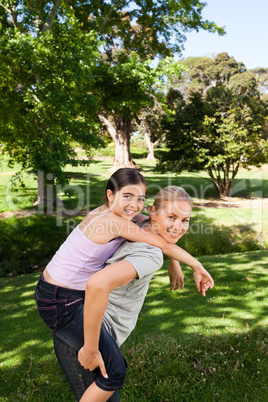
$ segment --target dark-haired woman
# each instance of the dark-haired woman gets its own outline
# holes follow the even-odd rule
[[[200,267],[200,263],[185,251],[174,244],[166,241],[164,236],[160,235],[153,231],[149,232],[144,230],[133,223],[132,219],[143,210],[146,192],[146,183],[142,175],[134,169],[125,168],[119,170],[112,175],[107,184],[106,189],[107,203],[90,212],[80,224],[73,230],[54,256],[40,277],[36,289],[35,298],[40,315],[53,332],[65,334],[67,338],[75,338],[76,325],[78,330],[77,321],[84,304],[86,284],[92,275],[104,267],[105,262],[116,250],[125,239],[138,242],[143,242],[161,249],[163,253],[176,260],[181,261],[195,269]],[[96,379],[97,390],[112,391],[121,387],[124,381],[122,374],[124,366],[122,357],[111,370],[115,370],[115,367],[120,367],[120,376],[115,375],[108,378],[104,367],[101,376]],[[85,315],[84,326],[89,318]],[[87,335],[85,331],[85,345],[87,341]]]

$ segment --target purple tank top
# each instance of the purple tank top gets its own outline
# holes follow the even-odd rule
[[[125,239],[121,237],[116,238],[105,244],[96,244],[87,238],[78,226],[70,233],[70,234],[61,246],[47,266],[47,270],[52,278],[63,286],[79,290],[85,290],[89,277],[99,270],[103,268],[107,259],[112,256],[119,246]],[[94,220],[98,218],[97,216]],[[94,221],[92,220],[90,224]]]

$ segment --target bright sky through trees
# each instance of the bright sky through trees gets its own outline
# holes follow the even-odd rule
[[[183,53],[183,58],[207,55],[211,56],[222,52],[226,52],[237,60],[245,64],[247,69],[258,67],[268,67],[268,54],[267,50],[268,36],[267,24],[268,8],[268,0],[206,0],[207,5],[202,12],[203,17],[214,21],[220,26],[225,26],[226,32],[226,36],[221,36],[203,31],[190,33],[186,34],[187,40],[185,44],[185,50]]]

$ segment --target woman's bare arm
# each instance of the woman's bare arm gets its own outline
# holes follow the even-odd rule
[[[84,345],[80,350],[78,354],[78,359],[80,363],[84,368],[92,370],[99,366],[103,375],[103,376],[107,375],[103,360],[98,348],[100,332],[103,316],[108,303],[109,293],[114,289],[130,282],[137,277],[137,273],[131,263],[125,260],[117,262],[102,269],[89,278],[86,288],[84,310]]]
[[[163,253],[169,257],[188,265],[194,270],[198,269],[202,266],[200,262],[190,255],[190,254],[180,247],[176,245],[167,243],[162,237],[155,233],[149,232],[138,226],[131,221],[122,218],[114,214],[110,214],[113,216],[110,216],[106,223],[108,231],[114,237],[120,236],[125,238],[131,241],[142,242],[146,242],[146,243],[161,249]]]

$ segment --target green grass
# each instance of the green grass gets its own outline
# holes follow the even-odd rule
[[[180,245],[199,258],[214,277],[216,286],[205,298],[196,292],[191,273],[185,268],[185,290],[170,293],[165,265],[155,276],[152,282],[136,328],[122,348],[129,365],[126,383],[121,393],[121,402],[142,401],[256,401],[263,402],[267,400],[267,295],[267,269],[268,259],[267,250],[258,250],[267,246],[268,212],[264,209],[256,208],[256,197],[268,197],[268,164],[261,169],[240,172],[234,184],[234,196],[252,197],[251,208],[194,208],[189,233],[181,239]],[[111,174],[112,159],[107,158],[102,160],[88,161],[84,167],[65,167],[70,179],[70,185],[59,190],[59,196],[64,202],[64,211],[67,217],[44,216],[39,214],[19,219],[14,217],[0,221],[0,276],[10,275],[1,279],[0,374],[0,401],[75,401],[54,355],[50,331],[43,323],[36,310],[33,294],[39,271],[44,267],[70,231],[83,217],[67,214],[73,209],[92,209],[100,204],[107,180]],[[147,206],[152,204],[153,197],[161,187],[171,184],[184,186],[194,198],[216,198],[216,193],[204,171],[194,175],[184,171],[181,175],[169,174],[161,175],[153,171],[154,163],[140,158],[138,162],[148,183],[148,195]],[[37,194],[37,182],[30,173],[25,172],[22,178],[26,187],[20,187],[20,178],[14,174],[20,169],[17,165],[12,169],[7,166],[7,159],[2,159],[0,169],[1,180],[0,193],[0,212],[31,209]],[[65,196],[64,191],[72,189],[73,197]],[[143,150],[137,151],[135,158],[143,155]],[[18,273],[25,275],[12,277]]]
[[[267,398],[267,384],[266,380],[267,372],[267,330],[259,327],[245,334],[211,337],[205,337],[201,334],[188,338],[187,344],[183,344],[168,336],[160,336],[147,339],[144,344],[140,344],[129,350],[128,357],[129,374],[123,393],[122,402],[149,401],[158,402],[167,401],[253,401],[265,402]]]
[[[0,221],[0,277],[19,274],[28,273],[44,268],[62,243],[73,228],[81,221],[82,217],[58,218],[54,216],[49,216],[36,214],[32,216],[21,218],[12,217]],[[180,240],[179,245],[187,250],[188,252],[197,257],[204,255],[226,254],[235,252],[259,250],[267,246],[267,239],[263,240],[260,233],[250,226],[237,225],[225,226],[218,226],[217,221],[201,213],[199,209],[193,213],[189,232]]]
[[[70,179],[70,185],[64,188],[59,187],[59,196],[65,203],[66,209],[71,209],[78,206],[82,209],[93,208],[101,202],[106,183],[111,174],[112,162],[112,157],[108,157],[107,159],[86,161],[84,166],[74,167],[67,165],[65,170]],[[154,172],[155,163],[144,159],[139,159],[137,162],[148,183],[148,203],[151,203],[154,196],[162,187],[172,184],[184,187],[194,199],[198,199],[217,198],[217,193],[207,174],[204,172],[193,173],[183,172],[178,176],[173,173],[162,174]],[[33,207],[33,204],[37,197],[37,181],[31,172],[24,172],[21,177],[25,187],[21,187],[20,176],[15,176],[19,169],[18,164],[11,168],[7,167],[7,157],[0,158],[0,173],[1,177],[0,194],[0,212],[13,211],[20,209],[28,209]],[[233,196],[258,198],[261,197],[268,197],[268,165],[266,164],[260,169],[255,168],[249,171],[243,170],[239,172],[234,182]],[[71,198],[64,194],[64,190],[73,190],[73,194]],[[80,193],[84,193],[84,197],[79,199]]]
[[[185,269],[185,290],[170,293],[165,266],[157,273],[151,283],[147,297],[139,318],[137,326],[122,348],[129,365],[125,386],[121,392],[121,402],[138,401],[256,401],[263,402],[267,400],[267,384],[268,366],[267,351],[268,297],[267,250],[249,253],[201,257],[202,263],[212,274],[215,280],[215,288],[209,291],[205,298],[196,292],[190,270]],[[0,279],[1,292],[0,327],[1,350],[0,365],[0,380],[1,386],[0,401],[75,401],[61,372],[53,351],[52,337],[50,331],[41,320],[36,309],[33,295],[38,273]]]
[[[82,218],[79,211],[92,209],[101,204],[107,180],[111,174],[112,160],[104,160],[88,161],[84,167],[76,167],[66,166],[66,172],[71,179],[70,185],[59,190],[59,196],[64,202],[63,214],[68,216],[64,217],[46,216],[40,214],[18,219],[16,217],[0,220],[0,277],[7,274],[26,273],[44,267],[71,230]],[[257,200],[252,199],[251,208],[194,208],[191,221],[189,233],[181,239],[180,245],[195,256],[252,251],[267,247],[268,229],[268,210],[255,208]],[[140,159],[139,163],[148,183],[148,195],[146,203],[147,208],[152,204],[154,196],[159,189],[169,184],[182,185],[197,197],[208,196],[213,189],[207,180],[206,173],[202,172],[198,175],[184,172],[179,177],[172,174],[159,175],[153,171],[153,162]],[[7,158],[2,160],[1,170],[2,186],[0,188],[0,208],[2,212],[19,209],[26,210],[31,208],[36,197],[37,182],[32,175],[23,174],[26,187],[19,187],[19,181],[15,181],[12,187],[10,181],[13,174],[20,168],[16,165],[13,170],[7,166]],[[245,179],[250,181],[250,176],[258,178],[261,172],[263,179],[263,192],[264,194],[268,168],[266,164],[261,171],[256,169],[249,172],[243,171],[239,173],[243,184]],[[73,190],[71,198],[64,194],[64,190]]]

